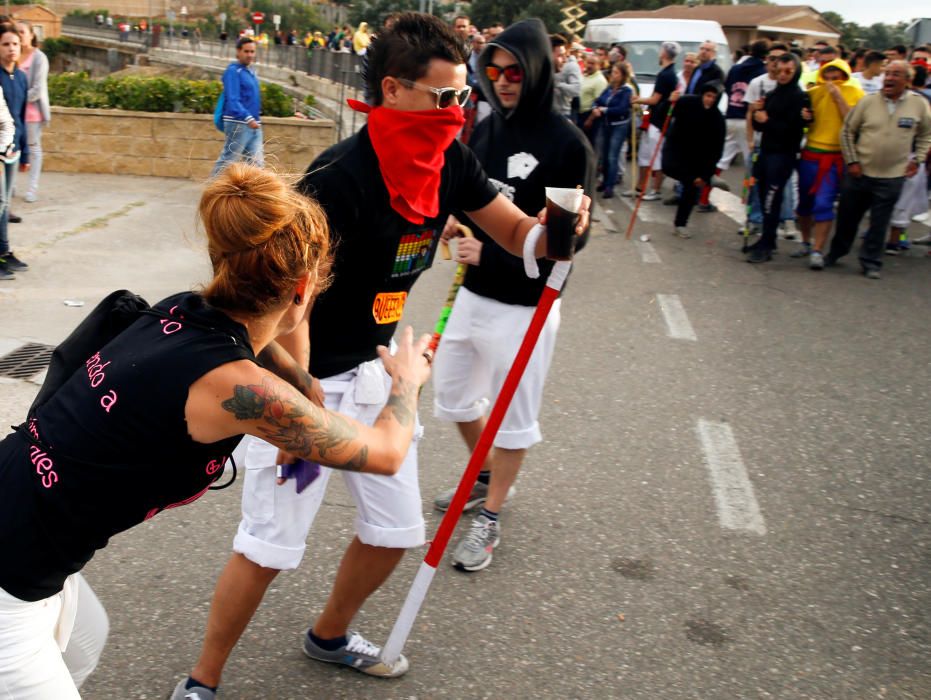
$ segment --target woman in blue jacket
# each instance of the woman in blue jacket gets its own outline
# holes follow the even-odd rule
[[[628,84],[629,80],[628,70],[623,63],[619,62],[614,64],[609,75],[609,85],[595,101],[590,119],[600,119],[603,131],[602,143],[603,147],[602,159],[603,179],[598,189],[603,192],[603,197],[607,199],[614,197],[614,189],[618,179],[619,157],[630,128],[632,89]]]
[[[24,72],[17,68],[17,63],[20,57],[20,36],[12,24],[1,24],[0,29],[0,78],[3,96],[15,124],[15,133],[13,144],[2,154],[4,177],[0,218],[0,279],[11,279],[16,271],[28,269],[28,265],[17,258],[11,251],[7,232],[9,220],[9,205],[18,165],[19,169],[24,172],[29,169],[29,153],[25,122],[28,87],[28,80]]]

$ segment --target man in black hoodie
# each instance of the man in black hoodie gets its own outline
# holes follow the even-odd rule
[[[709,185],[724,146],[726,127],[724,117],[716,106],[724,87],[718,80],[702,85],[699,94],[682,96],[678,99],[662,154],[663,173],[682,183],[682,194],[679,201],[674,223],[674,234],[682,238],[691,238],[691,233],[686,227],[691,212],[703,188]]]
[[[477,126],[470,144],[493,185],[524,212],[537,213],[545,203],[545,186],[591,188],[596,164],[587,137],[573,124],[554,111],[554,71],[549,42],[543,23],[536,19],[517,22],[488,44],[479,61],[478,77],[494,112]],[[468,447],[473,450],[483,428],[489,401],[497,396],[530,321],[553,263],[540,258],[541,275],[537,280],[524,277],[522,261],[499,246],[462,211],[457,215],[475,232],[475,239],[459,239],[456,259],[470,266],[445,330],[434,367],[435,413],[438,418],[456,422]],[[543,385],[553,351],[560,318],[558,299],[551,311],[536,348],[468,502],[468,508],[485,505],[453,552],[453,565],[464,571],[477,571],[489,565],[499,538],[498,514],[510,492],[528,448],[542,440],[537,419],[542,399]],[[438,496],[434,502],[437,509],[447,510],[454,494],[454,488]]]
[[[746,260],[751,263],[769,262],[776,247],[777,229],[779,225],[784,189],[796,166],[805,126],[812,120],[811,104],[809,98],[800,88],[798,83],[801,72],[800,62],[793,53],[785,53],[777,59],[778,67],[776,88],[765,99],[763,108],[755,111],[752,118],[754,129],[762,134],[759,157],[756,162],[754,172],[757,181],[763,209],[763,229],[761,239],[752,247]]]

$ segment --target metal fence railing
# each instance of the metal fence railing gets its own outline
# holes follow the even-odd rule
[[[351,90],[360,91],[364,90],[362,74],[362,57],[350,53],[336,52],[320,48],[308,49],[301,45],[267,45],[257,44],[257,64],[285,68],[330,80],[344,85]],[[177,29],[171,31],[167,28],[157,33],[133,31],[122,33],[115,28],[98,27],[91,18],[67,18],[62,27],[64,35],[79,38],[103,39],[126,42],[147,47],[151,46],[205,56],[233,60],[235,56],[235,37],[226,41],[198,39],[191,36],[183,37]]]

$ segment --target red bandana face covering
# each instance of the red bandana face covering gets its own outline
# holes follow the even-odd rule
[[[368,134],[378,159],[383,180],[389,192],[391,207],[404,218],[414,224],[422,224],[426,218],[433,218],[439,214],[439,190],[442,168],[445,162],[445,151],[451,144],[465,123],[462,109],[457,105],[446,108],[421,111],[406,111],[368,105],[354,100],[348,100],[349,106],[356,111],[368,113]]]

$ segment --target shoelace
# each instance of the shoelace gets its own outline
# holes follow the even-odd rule
[[[380,657],[380,647],[371,643],[359,634],[356,634],[352,636],[347,644],[347,650],[351,652],[363,654],[375,658]]]
[[[483,523],[476,520],[472,524],[468,533],[465,538],[465,547],[470,550],[476,551],[483,550],[487,543],[487,537],[492,525],[490,520]]]

